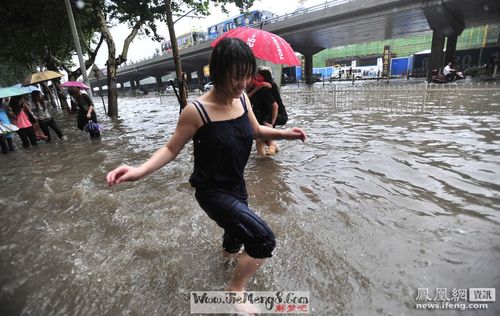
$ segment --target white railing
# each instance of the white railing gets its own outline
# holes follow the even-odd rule
[[[281,94],[287,107],[296,104],[320,104],[332,111],[345,111],[360,110],[394,112],[402,113],[427,112],[434,113],[456,111],[475,111],[485,113],[500,113],[500,87],[496,83],[462,84],[425,84],[389,85],[345,86],[335,85],[327,87],[318,87],[294,89],[282,89]]]

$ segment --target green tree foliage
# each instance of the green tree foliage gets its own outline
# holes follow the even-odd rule
[[[209,10],[210,0],[192,1],[194,0],[177,1],[165,0],[165,7],[167,23],[172,50],[173,58],[176,71],[177,81],[181,84],[179,85],[180,91],[180,105],[181,111],[187,104],[187,86],[185,82],[186,77],[183,72],[176,37],[174,25],[176,21],[188,13],[204,15],[208,15],[210,14]],[[226,4],[233,3],[242,11],[248,10],[253,4],[254,0],[247,0],[249,1],[239,0],[234,1],[226,0],[222,0],[220,1],[212,1],[217,6],[221,6],[221,10],[227,14]],[[180,17],[176,20],[172,19],[174,14]]]
[[[127,58],[129,47],[132,42],[138,34],[143,34],[157,41],[162,40],[157,32],[156,23],[164,20],[165,16],[162,1],[154,0],[92,0],[88,9],[90,13],[98,18],[98,27],[106,42],[108,49],[108,56],[106,64],[107,72],[108,100],[108,116],[118,116],[117,93],[116,88],[117,82],[116,75],[118,66],[125,62]],[[117,55],[115,42],[111,30],[114,25],[120,23],[125,23],[129,26],[130,32],[124,41],[123,50]]]
[[[160,0],[91,0],[86,8],[93,15],[98,17],[100,30],[105,39],[108,49],[108,56],[106,64],[107,72],[108,100],[108,116],[118,116],[117,93],[116,89],[117,81],[117,67],[126,61],[130,45],[137,35],[144,35],[161,42],[162,38],[157,34],[157,23],[167,23],[172,44],[176,43],[173,16],[181,16],[187,13],[209,15],[209,0],[188,0],[182,1]],[[124,42],[122,51],[117,54],[116,47],[111,31],[112,27],[119,23],[126,23],[131,30]],[[225,5],[233,2],[242,10],[246,10],[253,4],[253,0],[244,1],[240,0],[234,1],[225,0],[221,1],[213,1],[216,5],[220,5],[222,10],[227,12]],[[176,72],[179,82],[183,83],[182,69],[177,47],[173,44],[174,61],[176,65]],[[182,103],[185,104],[187,98],[185,89],[181,89]]]
[[[46,0],[42,1],[20,0],[3,0],[0,9],[0,31],[2,35],[2,48],[0,52],[0,82],[4,85],[11,84],[21,80],[31,72],[35,71],[37,67],[57,69],[67,69],[73,67],[72,58],[75,53],[74,44],[69,26],[66,10],[63,0]],[[98,39],[93,37],[97,25],[95,16],[86,15],[78,17],[77,22],[82,31],[80,37],[83,47],[87,48],[86,53],[90,53],[90,46]]]

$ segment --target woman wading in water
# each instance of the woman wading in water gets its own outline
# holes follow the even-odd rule
[[[249,47],[240,39],[226,38],[215,47],[210,58],[210,72],[214,88],[193,103],[186,106],[181,114],[175,131],[166,144],[155,153],[144,163],[138,167],[121,166],[108,173],[107,182],[111,186],[127,181],[136,181],[150,174],[173,160],[189,140],[194,139],[194,170],[190,178],[190,183],[196,190],[195,196],[200,206],[224,231],[222,246],[227,256],[238,254],[244,244],[244,250],[239,256],[232,279],[225,290],[232,291],[244,291],[248,281],[267,258],[271,257],[275,246],[274,234],[267,224],[248,207],[246,186],[243,173],[251,151],[254,138],[263,140],[284,139],[298,139],[304,141],[306,136],[303,130],[299,128],[280,130],[263,126],[258,123],[253,113],[247,96],[243,92],[254,76],[256,69],[255,57]]]

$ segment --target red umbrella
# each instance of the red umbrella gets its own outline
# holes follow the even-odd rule
[[[282,38],[272,33],[259,29],[244,27],[240,27],[231,30],[225,33],[215,40],[210,46],[215,47],[221,39],[228,37],[238,38],[246,42],[248,46],[250,46],[255,56],[256,57],[277,64],[286,64],[292,66],[300,66],[301,64],[294,51],[289,44]]]
[[[67,81],[60,85],[63,87],[77,87],[83,89],[89,89],[89,87],[82,82],[76,81]]]

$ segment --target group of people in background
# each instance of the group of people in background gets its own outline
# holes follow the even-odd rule
[[[16,150],[13,139],[15,132],[19,137],[23,147],[37,146],[39,140],[49,142],[53,139],[51,129],[61,141],[66,138],[55,120],[50,113],[48,104],[40,91],[34,91],[29,95],[15,96],[8,98],[0,99],[0,123],[3,128],[0,134],[0,145],[3,155]],[[86,94],[82,94],[79,88],[71,87],[68,91],[77,109],[77,126],[80,130],[84,130],[85,124],[90,121],[97,123],[97,119],[93,104],[91,100]],[[100,136],[100,131],[90,130],[90,138],[95,138]]]
[[[12,124],[18,128],[17,132],[24,148],[37,145],[37,142],[42,140],[48,142],[52,141],[51,128],[61,141],[65,136],[54,119],[49,112],[47,103],[40,91],[33,91],[31,95],[17,96],[0,100],[0,123],[7,125]],[[246,91],[251,102],[252,107],[259,124],[273,128],[279,125],[283,125],[287,122],[288,117],[280,95],[278,85],[274,82],[270,67],[261,66]],[[97,124],[97,118],[92,100],[77,87],[70,87],[68,91],[72,99],[72,107],[77,109],[77,128],[83,131],[87,122],[91,121]],[[275,155],[279,149],[275,141],[266,141],[256,140],[257,154],[262,157]],[[15,151],[13,139],[13,133],[0,133],[0,142],[2,153],[6,154],[11,151]],[[100,132],[96,130],[88,130],[91,138],[100,137]]]
[[[38,141],[42,140],[50,142],[52,138],[50,131],[51,128],[61,140],[64,136],[54,119],[49,112],[48,106],[40,91],[33,91],[30,95],[14,96],[9,99],[1,100],[0,113],[0,121],[5,125],[13,124],[17,129],[17,133],[21,141],[24,148],[32,146],[36,146]],[[14,151],[15,147],[13,141],[13,133],[2,133],[0,142],[3,154],[7,154],[10,151]]]

